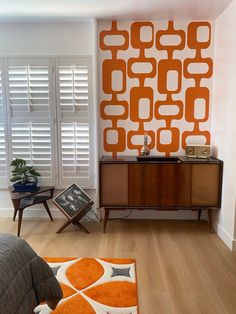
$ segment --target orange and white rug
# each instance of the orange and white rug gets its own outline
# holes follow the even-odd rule
[[[35,310],[35,313],[46,314],[52,313],[53,314],[138,314],[138,303],[136,279],[135,259],[113,259],[83,258],[76,259],[68,258],[46,258],[46,260],[53,271],[63,290],[63,298],[53,312],[46,304],[39,305]]]

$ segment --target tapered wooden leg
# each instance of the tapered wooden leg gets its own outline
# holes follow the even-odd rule
[[[109,214],[110,210],[106,208],[104,209],[105,211],[104,221],[103,232],[106,233],[106,228],[107,222],[109,218]]]
[[[17,213],[18,210],[16,209],[14,209],[13,220],[14,222],[15,220]]]
[[[201,219],[201,214],[202,210],[198,210],[198,221],[202,220]]]
[[[17,236],[20,237],[21,226],[23,214],[23,210],[19,210],[18,226],[18,229]]]
[[[212,232],[214,232],[213,226],[212,211],[211,209],[208,209],[208,213],[209,223],[210,232],[214,233]]]
[[[50,210],[46,201],[47,200],[43,201],[44,206],[51,220],[52,222],[53,220]]]
[[[72,223],[73,222],[69,220],[67,221],[66,221],[56,233],[61,233],[66,227]]]

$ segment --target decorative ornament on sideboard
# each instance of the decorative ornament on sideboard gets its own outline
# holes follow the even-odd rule
[[[148,137],[146,132],[144,135],[144,144],[141,149],[140,151],[140,155],[143,156],[148,156],[150,154],[150,150],[148,146]]]
[[[210,152],[211,150],[210,145],[200,145],[196,144],[194,145],[186,145],[185,153],[187,157],[194,158],[209,158],[210,156]]]

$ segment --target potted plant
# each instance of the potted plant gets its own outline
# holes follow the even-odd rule
[[[16,192],[32,192],[36,190],[37,189],[38,177],[41,175],[31,166],[27,166],[25,160],[19,158],[15,158],[12,162],[10,166],[14,167],[12,171],[12,177],[10,180],[11,182],[15,182],[13,185],[15,193]]]

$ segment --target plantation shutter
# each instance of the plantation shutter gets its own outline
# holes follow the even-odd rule
[[[50,59],[46,58],[24,59],[8,59],[7,65],[8,87],[8,98],[10,113],[11,137],[11,155],[12,159],[19,158],[25,159],[28,165],[33,165],[41,175],[40,180],[40,184],[54,184],[54,178],[52,160],[54,160],[53,134],[52,99],[51,90],[52,80],[52,68]]]
[[[92,97],[91,74],[91,58],[57,58],[57,82],[59,87],[57,101],[58,99],[58,120],[59,146],[61,149],[59,170],[60,176],[60,185],[65,187],[75,182],[76,183],[83,187],[93,187],[93,166],[92,145],[90,121],[91,117],[91,101]]]
[[[7,161],[6,154],[6,140],[5,136],[6,130],[6,119],[4,119],[4,111],[5,113],[4,106],[3,86],[3,62],[4,61],[0,60],[0,188],[4,188],[7,187],[7,164],[6,159]]]

